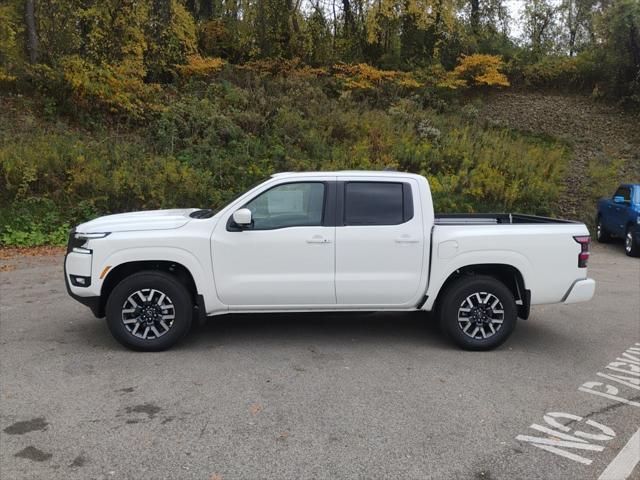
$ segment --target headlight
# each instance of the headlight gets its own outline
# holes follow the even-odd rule
[[[69,240],[67,248],[67,253],[72,252],[81,253],[85,253],[89,254],[93,251],[85,247],[86,243],[90,240],[103,238],[109,235],[111,232],[89,233],[83,233],[72,230],[70,233]]]
[[[83,240],[96,239],[103,238],[110,234],[110,232],[105,232],[101,233],[75,233],[75,237],[78,239],[85,239]]]

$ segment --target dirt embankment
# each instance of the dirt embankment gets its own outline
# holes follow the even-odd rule
[[[592,159],[606,164],[613,159],[621,159],[624,163],[622,170],[618,172],[618,181],[640,181],[640,116],[628,113],[614,106],[596,102],[587,97],[575,95],[521,92],[499,92],[486,97],[481,114],[484,119],[512,128],[533,133],[554,137],[568,144],[573,152],[565,177],[566,189],[560,210],[563,215],[580,218],[585,214],[579,210],[584,209],[584,182],[589,174],[588,165]]]

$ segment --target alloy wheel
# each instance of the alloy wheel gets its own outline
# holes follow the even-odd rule
[[[175,308],[170,298],[160,290],[148,288],[146,289],[137,290],[127,297],[121,309],[122,321],[125,327],[132,335],[145,340],[151,340],[159,338],[168,332],[173,325],[175,318]]]
[[[472,338],[481,340],[489,338],[494,335],[502,326],[504,319],[504,308],[500,299],[491,293],[487,292],[476,292],[465,298],[458,308],[458,325],[464,334]]]

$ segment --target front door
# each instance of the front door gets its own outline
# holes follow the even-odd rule
[[[624,198],[624,203],[613,203],[614,212],[612,224],[609,230],[619,236],[624,236],[626,227],[626,220],[628,216],[628,210],[631,205],[631,188],[627,186],[622,186],[615,192],[614,197],[619,196]]]
[[[338,192],[342,214],[336,230],[336,295],[338,304],[348,306],[402,306],[415,299],[421,280],[424,251],[424,234],[417,183],[410,179],[399,181],[358,180],[344,182]]]
[[[316,181],[290,182],[275,185],[258,194],[243,207],[251,210],[253,225],[247,229],[239,229],[232,220],[233,211],[227,212],[215,229],[212,241],[212,252],[217,293],[222,302],[237,309],[281,306],[285,308],[316,305],[335,305],[334,261],[335,249],[335,227],[326,212],[329,204],[334,205],[330,192],[334,191],[335,185],[331,182],[320,179]]]

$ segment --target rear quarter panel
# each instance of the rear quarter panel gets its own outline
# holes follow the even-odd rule
[[[443,284],[456,270],[470,265],[491,264],[504,264],[512,266],[519,270],[522,275],[526,289],[531,290],[531,305],[561,302],[574,282],[587,277],[587,268],[578,268],[578,255],[581,247],[572,236],[590,234],[584,224],[543,224],[527,225],[509,224],[511,225],[455,226],[434,225],[432,237],[432,262],[429,286],[427,291],[428,299],[424,308],[430,310],[434,304]]]

